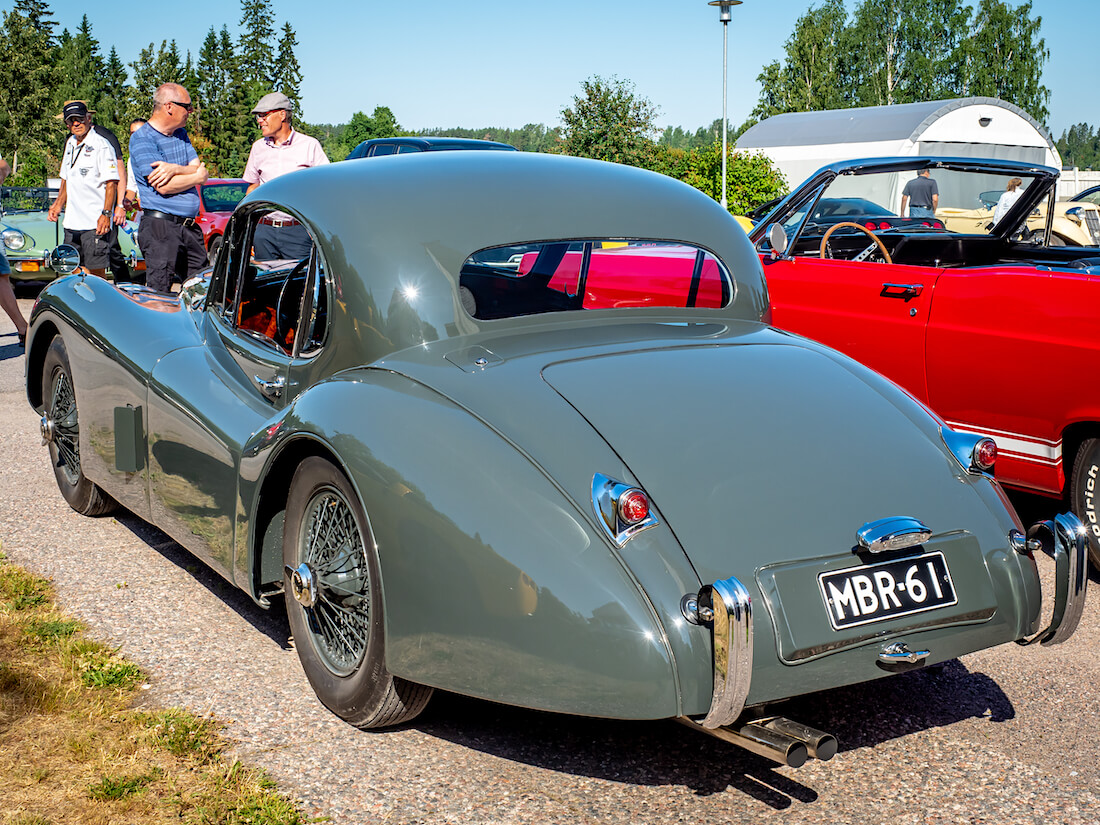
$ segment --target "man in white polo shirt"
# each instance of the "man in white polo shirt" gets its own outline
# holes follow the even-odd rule
[[[116,242],[117,228],[113,220],[119,176],[115,149],[105,137],[92,128],[91,115],[84,101],[68,101],[61,114],[71,134],[66,142],[60,170],[61,183],[58,196],[49,209],[48,219],[56,222],[64,209],[64,241],[80,250],[82,265],[94,274],[104,276],[108,263],[109,248]]]
[[[249,183],[248,192],[265,182],[295,170],[330,163],[320,144],[315,138],[292,129],[292,104],[284,93],[274,92],[263,96],[252,110],[261,129],[262,137],[253,144],[243,175],[244,180]],[[259,221],[253,240],[253,246],[258,260],[301,259],[309,255],[312,243],[306,230],[292,216],[282,212],[273,212]]]

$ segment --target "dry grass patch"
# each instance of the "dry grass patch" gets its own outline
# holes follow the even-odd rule
[[[297,825],[306,821],[295,805],[278,793],[265,774],[225,758],[218,723],[177,709],[151,711],[132,708],[134,696],[144,678],[141,670],[109,648],[85,638],[79,623],[57,612],[49,582],[7,562],[0,552],[0,778],[0,825],[57,825],[77,822],[95,825],[114,823],[180,823],[240,825]]]

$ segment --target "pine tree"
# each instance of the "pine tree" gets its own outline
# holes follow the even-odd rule
[[[300,92],[302,77],[301,69],[294,52],[294,48],[298,45],[295,32],[288,22],[284,24],[283,32],[278,44],[277,60],[273,68],[272,88],[286,94],[293,104],[296,119],[302,119]]]

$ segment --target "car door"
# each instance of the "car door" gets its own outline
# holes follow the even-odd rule
[[[252,256],[252,231],[263,213],[254,211],[233,220],[227,233],[230,246],[218,260],[205,301],[203,346],[175,351],[156,364],[150,389],[150,459],[153,520],[171,536],[234,581],[235,526],[241,514],[238,481],[242,444],[279,414],[296,390],[290,379],[305,282],[313,255],[298,260],[258,261]]]

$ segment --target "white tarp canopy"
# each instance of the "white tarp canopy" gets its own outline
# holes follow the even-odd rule
[[[825,164],[866,157],[926,156],[985,157],[1037,163],[1061,169],[1061,159],[1047,131],[1021,108],[996,98],[972,97],[947,100],[849,109],[788,113],[771,117],[746,130],[735,143],[738,151],[761,151],[785,176],[791,189]]]

